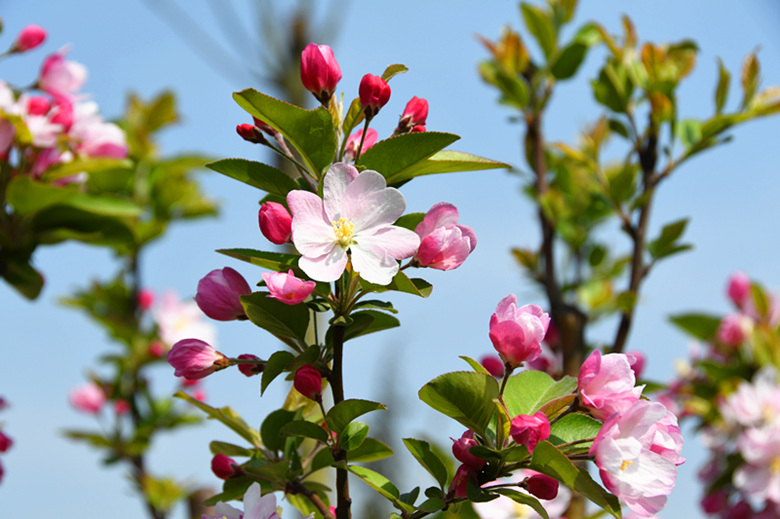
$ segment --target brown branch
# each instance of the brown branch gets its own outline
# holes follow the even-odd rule
[[[320,498],[315,492],[309,489],[298,480],[296,479],[287,484],[286,492],[293,494],[300,494],[304,496],[315,506],[325,519],[335,519],[334,515],[331,513],[330,509]]]

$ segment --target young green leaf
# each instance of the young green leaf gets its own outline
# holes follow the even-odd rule
[[[706,342],[714,339],[721,320],[719,317],[701,314],[680,314],[670,317],[671,322],[695,338]]]
[[[435,479],[443,492],[448,480],[448,473],[445,465],[431,449],[428,442],[412,438],[404,438],[403,441],[406,447],[415,458]]]
[[[284,370],[296,357],[290,352],[281,350],[273,353],[269,358],[261,376],[261,396],[273,380],[284,371]]]
[[[261,190],[283,197],[292,190],[298,189],[298,184],[290,177],[280,170],[263,163],[236,158],[232,158],[215,161],[205,165],[212,170]]]
[[[275,299],[267,297],[268,293],[258,292],[240,297],[248,318],[254,324],[266,330],[281,339],[294,339],[305,345],[310,316],[308,308],[304,305],[289,305]]]
[[[338,442],[341,447],[347,451],[350,451],[359,448],[363,443],[366,438],[369,431],[368,425],[362,422],[355,421],[348,424],[338,436]]]
[[[386,406],[381,403],[358,399],[347,399],[337,404],[329,410],[325,418],[326,422],[332,431],[340,435],[346,426],[358,417],[369,412],[380,410],[385,410]]]
[[[473,372],[455,372],[444,374],[434,379],[423,387],[419,392],[420,399],[436,410],[454,419],[477,434],[484,437],[491,420],[496,411],[496,405],[494,401],[498,398],[498,384],[492,376],[486,374]]]
[[[567,395],[573,392],[577,384],[576,379],[567,376],[557,382],[544,372],[533,370],[526,370],[509,378],[504,391],[504,399],[511,418],[521,414],[532,415],[548,402]]]

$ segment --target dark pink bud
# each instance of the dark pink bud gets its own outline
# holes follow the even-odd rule
[[[15,43],[13,47],[14,51],[22,52],[30,50],[35,48],[42,44],[46,38],[47,34],[46,30],[39,26],[32,24],[23,28],[18,35]]]
[[[156,340],[150,343],[148,348],[148,352],[151,357],[156,358],[161,358],[164,354],[166,350],[166,345],[162,341]]]
[[[470,467],[464,464],[459,466],[453,478],[450,489],[454,493],[457,498],[466,498],[468,495],[467,491],[469,479],[475,477],[474,470]]]
[[[229,359],[205,342],[197,339],[185,339],[174,344],[167,357],[169,364],[175,368],[174,376],[183,377],[189,380],[194,380],[203,378],[218,370],[226,368],[229,364]]]
[[[240,274],[230,267],[213,270],[199,281],[195,300],[200,309],[210,318],[221,321],[228,321],[238,319],[245,319],[245,312],[240,300],[240,296],[251,294],[251,289],[246,281]]]
[[[56,96],[54,100],[52,108],[53,108],[51,120],[52,123],[62,125],[66,132],[70,130],[74,121],[74,111],[72,102],[67,97],[61,96]]]
[[[263,132],[271,136],[276,137],[279,135],[279,132],[265,122],[253,116],[253,121],[256,127],[258,128]]]
[[[313,400],[318,400],[321,398],[322,388],[322,377],[319,371],[311,365],[307,364],[298,369],[294,376],[294,386],[296,390],[304,396]]]
[[[700,506],[705,513],[709,515],[714,515],[719,513],[728,507],[728,493],[722,490],[718,490],[703,497],[700,502]]]
[[[482,358],[481,361],[482,366],[493,376],[497,378],[500,378],[504,376],[505,368],[503,361],[497,356],[489,355]]]
[[[47,114],[51,108],[51,104],[47,98],[42,96],[34,96],[27,99],[27,111],[29,115],[42,116]]]
[[[291,237],[292,218],[289,212],[282,204],[275,202],[265,202],[261,207],[259,211],[258,218],[259,226],[262,233],[269,241],[278,245],[284,244],[289,242]]]
[[[454,457],[469,467],[475,470],[481,469],[486,463],[486,461],[470,453],[470,448],[479,445],[477,441],[473,439],[473,431],[469,430],[463,433],[461,438],[456,440],[451,438],[453,442],[452,450]]]
[[[327,105],[342,75],[341,70],[331,48],[327,45],[319,45],[312,43],[305,47],[301,56],[301,79],[303,86],[315,96],[323,105]]]
[[[0,432],[0,452],[5,452],[12,446],[13,442],[11,438],[6,435],[1,431]]]
[[[255,126],[250,124],[240,124],[236,126],[236,131],[241,138],[249,142],[261,144],[267,141],[259,129]]]
[[[396,134],[408,132],[418,126],[422,126],[422,131],[425,131],[426,120],[428,113],[428,104],[427,100],[414,96],[407,104],[399,120],[398,126],[395,131]]]
[[[242,363],[238,362],[238,368],[241,373],[248,377],[259,374],[263,372],[265,368],[265,364],[249,363]],[[257,356],[250,354],[242,354],[237,357],[240,360],[261,360]]]
[[[226,480],[238,476],[242,474],[243,472],[240,466],[236,461],[229,457],[221,453],[216,455],[212,458],[211,465],[212,472],[219,478]]]
[[[374,117],[379,111],[389,100],[391,93],[389,85],[381,77],[370,74],[366,74],[362,79],[359,88],[359,97],[366,117],[370,119]]]
[[[117,414],[123,415],[130,411],[130,407],[129,403],[125,400],[120,400],[122,399],[114,401],[114,409]]]
[[[738,271],[731,275],[728,283],[727,290],[728,297],[732,300],[735,305],[740,308],[744,305],[750,293],[751,287],[750,279],[744,272]]]
[[[557,497],[559,484],[557,480],[544,474],[539,473],[529,477],[526,481],[526,485],[529,493],[540,499],[551,500]]]
[[[539,411],[533,415],[519,415],[511,420],[510,434],[517,444],[526,446],[531,453],[538,443],[549,438],[551,430],[549,421],[545,413]]]
[[[137,300],[137,304],[140,309],[144,311],[149,310],[152,306],[154,302],[154,292],[150,289],[141,289],[138,293]]]

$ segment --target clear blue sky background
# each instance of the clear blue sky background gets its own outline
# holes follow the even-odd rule
[[[58,305],[55,300],[94,278],[108,278],[117,268],[106,252],[75,244],[40,250],[35,259],[49,281],[39,301],[29,304],[6,286],[0,284],[0,393],[14,406],[0,416],[16,445],[1,458],[7,476],[0,488],[1,517],[32,517],[137,519],[144,515],[120,469],[101,467],[95,452],[65,440],[59,432],[65,427],[88,428],[94,422],[67,407],[67,390],[81,382],[97,356],[115,347],[81,315]],[[448,273],[423,272],[434,285],[434,294],[425,301],[399,295],[392,298],[404,325],[399,329],[348,344],[347,395],[378,399],[391,388],[403,403],[395,407],[402,435],[428,436],[442,440],[460,434],[459,428],[439,418],[415,397],[418,389],[437,374],[466,367],[457,355],[479,356],[491,350],[486,326],[498,300],[515,292],[522,303],[544,301],[523,277],[508,253],[511,246],[536,244],[538,238],[533,206],[520,195],[520,179],[500,170],[418,179],[403,188],[410,211],[424,211],[439,200],[458,205],[462,223],[475,227],[479,246],[462,268]],[[780,147],[776,144],[780,119],[756,121],[734,131],[735,141],[688,163],[661,189],[652,216],[652,228],[683,217],[692,218],[686,237],[696,248],[661,265],[646,284],[629,345],[649,355],[649,378],[667,380],[672,377],[674,359],[686,355],[688,340],[667,323],[668,314],[695,309],[725,313],[724,283],[729,273],[740,268],[774,288],[780,287],[776,225],[780,215]],[[257,150],[235,136],[235,125],[250,119],[231,99],[230,92],[251,86],[266,87],[216,73],[141,1],[108,2],[99,0],[12,0],[1,3],[5,28],[0,47],[8,46],[19,28],[34,22],[48,29],[49,39],[41,50],[0,63],[0,77],[21,85],[32,81],[45,54],[71,42],[71,58],[88,66],[90,76],[86,88],[108,117],[119,116],[129,91],[148,97],[166,88],[176,90],[183,121],[163,134],[164,152],[199,151],[218,157],[256,157]],[[517,1],[470,2],[397,0],[392,2],[326,3],[342,12],[343,31],[332,43],[344,74],[340,87],[351,100],[364,73],[380,73],[388,63],[405,63],[411,72],[392,80],[393,98],[376,122],[381,135],[389,135],[406,101],[416,94],[430,101],[429,129],[454,132],[464,137],[453,148],[521,165],[520,128],[507,122],[510,112],[497,105],[494,91],[481,82],[475,67],[487,54],[474,35],[496,39],[503,25],[520,26]],[[664,43],[693,37],[702,48],[696,70],[682,89],[679,103],[683,117],[705,117],[712,114],[718,55],[737,79],[744,54],[759,47],[764,84],[780,84],[780,40],[777,34],[778,8],[772,0],[706,2],[585,0],[577,13],[578,24],[594,18],[618,33],[623,11],[633,18],[641,39]],[[147,286],[159,291],[170,288],[192,297],[198,280],[212,269],[230,264],[255,283],[261,272],[212,252],[225,247],[267,247],[256,227],[257,194],[251,188],[215,174],[203,174],[204,189],[224,206],[220,219],[172,227],[167,238],[150,249],[143,266]],[[238,440],[217,423],[164,438],[156,445],[151,463],[154,472],[216,484],[209,470],[208,440]],[[603,52],[592,52],[579,76],[559,87],[547,120],[549,139],[569,141],[599,113],[586,82],[603,61]],[[264,415],[281,404],[284,387],[280,382],[260,401],[258,382],[226,371],[210,378],[205,385],[212,405],[232,404],[256,427]],[[689,436],[678,486],[663,517],[699,517],[696,475],[703,449]],[[231,356],[246,352],[267,356],[276,346],[270,336],[246,323],[219,325],[221,348]],[[179,1],[217,40],[224,42],[206,0]],[[257,31],[247,1],[234,1],[250,36]],[[168,367],[157,372],[157,388],[175,387]],[[401,487],[429,483],[424,474],[417,474]],[[627,247],[617,232],[610,238],[615,247]],[[247,56],[260,44],[246,36]],[[740,96],[735,91],[728,106],[733,107]],[[409,467],[411,457],[399,451]]]

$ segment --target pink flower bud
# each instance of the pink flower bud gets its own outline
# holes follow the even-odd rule
[[[13,47],[13,50],[20,52],[24,52],[35,48],[42,44],[46,38],[47,34],[46,30],[39,26],[32,24],[23,28],[18,35]]]
[[[728,296],[739,309],[746,303],[751,291],[751,285],[750,278],[744,273],[740,271],[736,272],[730,277],[727,288],[727,292]]]
[[[125,400],[121,399],[114,402],[114,408],[115,412],[119,415],[123,415],[130,411],[130,404]]]
[[[363,135],[363,128],[348,137],[345,147],[344,162],[352,162],[357,157],[358,147]],[[373,129],[369,129],[363,142],[363,145],[361,150],[361,154],[368,150],[375,144],[378,139],[378,135],[377,131]]]
[[[315,281],[306,281],[296,278],[291,268],[288,273],[276,272],[263,272],[262,276],[270,293],[266,296],[290,305],[298,304],[302,302],[312,293],[316,286]]]
[[[270,201],[261,205],[258,216],[259,227],[263,235],[274,244],[281,245],[289,242],[291,237],[292,229],[292,217],[287,209],[282,204]]]
[[[154,300],[154,292],[150,289],[141,289],[138,293],[137,300],[137,304],[140,309],[144,311],[148,310],[153,306]]]
[[[212,458],[211,465],[212,472],[219,478],[225,480],[241,475],[243,472],[239,464],[231,458],[223,454],[219,453]]]
[[[412,133],[422,133],[426,132],[426,127],[423,125],[416,125],[409,131]]]
[[[414,96],[407,104],[399,120],[398,126],[395,131],[396,134],[405,133],[411,130],[415,127],[420,126],[424,129],[428,112],[428,104],[427,100]]]
[[[705,513],[709,515],[714,515],[719,513],[728,507],[728,493],[722,490],[718,490],[703,497],[700,502],[700,506]]]
[[[540,499],[551,500],[557,497],[559,485],[558,481],[551,477],[541,473],[537,473],[529,477],[525,482],[529,493]]]
[[[474,469],[464,464],[459,466],[453,478],[450,489],[454,493],[457,498],[466,498],[468,495],[467,491],[469,479],[475,479]]]
[[[165,344],[162,341],[156,340],[150,343],[148,349],[148,353],[151,357],[156,358],[161,358],[167,349]]]
[[[230,267],[225,268],[213,270],[199,281],[195,300],[199,308],[210,318],[221,321],[227,321],[247,318],[239,296],[251,294],[251,289],[246,281],[240,274]]]
[[[53,103],[50,121],[54,124],[62,125],[63,129],[67,132],[71,130],[74,122],[74,111],[73,104],[68,98],[61,96],[56,96]]]
[[[642,372],[643,372],[646,363],[646,359],[645,355],[640,352],[636,351],[630,351],[625,353],[628,361],[631,368],[634,373],[636,380],[639,380]]]
[[[174,344],[167,357],[168,363],[176,369],[173,375],[191,380],[201,379],[218,370],[226,368],[229,364],[229,359],[205,342],[197,339],[185,339]]]
[[[519,367],[523,362],[535,360],[541,354],[541,344],[550,322],[549,315],[536,305],[528,305],[518,308],[515,294],[511,294],[499,302],[495,313],[491,316],[489,336],[495,348],[503,360],[513,367]]]
[[[305,47],[301,56],[301,80],[304,87],[313,94],[323,105],[327,105],[342,76],[341,70],[331,48],[327,45],[319,45],[312,43]]]
[[[753,321],[749,316],[742,314],[730,314],[723,318],[717,330],[717,338],[719,342],[726,346],[737,347],[743,344],[753,331]]]
[[[246,141],[253,143],[260,144],[267,142],[259,129],[255,126],[250,124],[240,124],[236,126],[236,130],[239,136]]]
[[[1,431],[0,432],[0,452],[6,452],[13,444],[13,442],[11,438],[6,435]]]
[[[498,357],[494,355],[489,355],[482,357],[481,362],[482,366],[493,376],[497,378],[503,377],[505,372],[505,367],[503,361]]]
[[[391,94],[390,86],[381,77],[370,74],[366,74],[362,79],[359,88],[359,96],[364,112],[365,116],[369,119],[373,118],[388,101]]]
[[[457,224],[459,217],[457,208],[452,204],[441,202],[432,206],[422,221],[415,229],[415,233],[420,237],[421,243],[415,256],[416,264],[440,270],[451,270],[460,266],[474,249],[477,242],[475,233],[471,227]]]
[[[479,445],[477,441],[473,439],[473,431],[467,429],[460,438],[456,440],[452,438],[453,443],[452,450],[454,457],[465,465],[475,470],[479,470],[486,464],[486,460],[480,458],[470,453],[470,448]]]
[[[239,371],[247,377],[250,377],[254,375],[261,374],[265,368],[265,364],[247,363],[240,363],[239,361],[238,366]],[[240,360],[261,360],[257,356],[250,354],[242,354],[237,357]]]
[[[551,431],[549,421],[546,415],[541,410],[532,415],[519,415],[511,420],[510,433],[516,443],[527,447],[529,452],[533,452],[538,442],[548,439]]]
[[[77,409],[84,412],[95,414],[99,412],[106,399],[105,393],[102,388],[92,381],[73,389],[69,394],[69,400],[71,405]]]
[[[294,376],[294,388],[304,396],[315,401],[321,399],[322,387],[322,377],[319,371],[311,365],[307,364],[297,370]]]

